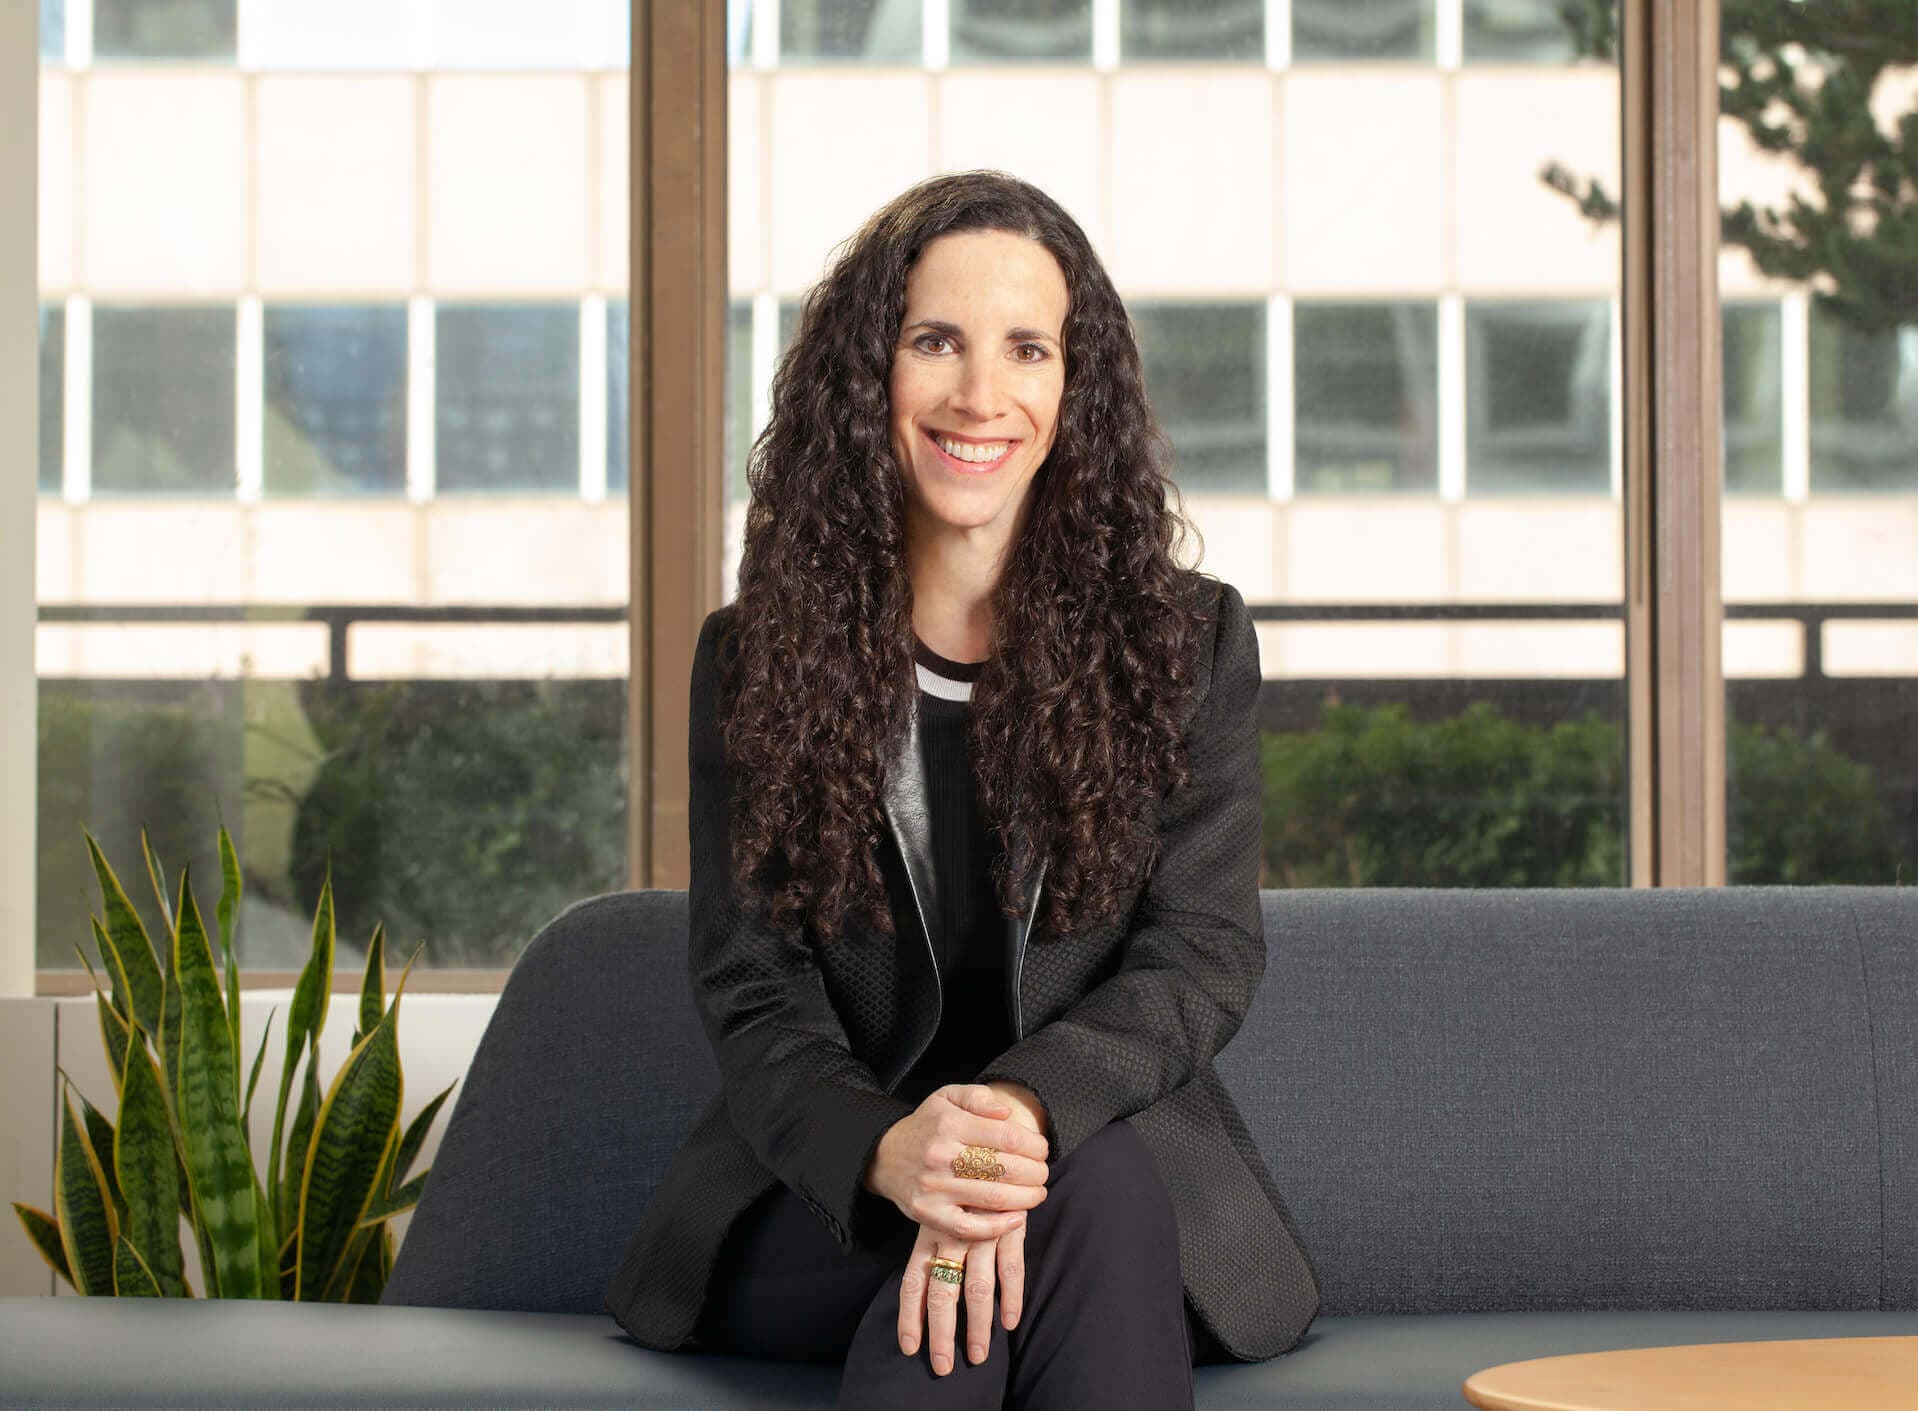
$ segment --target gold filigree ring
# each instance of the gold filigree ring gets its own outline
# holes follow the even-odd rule
[[[996,1150],[988,1146],[968,1145],[952,1160],[951,1167],[956,1177],[996,1181],[1004,1175],[1003,1165],[999,1162]]]

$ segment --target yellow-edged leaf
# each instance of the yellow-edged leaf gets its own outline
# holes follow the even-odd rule
[[[71,1287],[77,1287],[68,1264],[57,1220],[47,1212],[20,1202],[11,1202],[30,1240],[53,1271]]]
[[[83,832],[95,873],[102,891],[107,942],[125,977],[132,1018],[150,1033],[158,1032],[161,992],[158,959],[145,927],[91,834]]]
[[[115,1241],[113,1266],[114,1292],[121,1297],[164,1297],[154,1273],[130,1242],[123,1236]]]
[[[182,998],[177,1103],[187,1169],[200,1222],[214,1257],[220,1298],[250,1298],[259,1296],[254,1176],[246,1136],[241,1128],[236,1061],[208,938],[187,880],[190,868],[182,868],[182,900],[177,914],[174,974]]]
[[[75,1114],[68,1091],[62,1091],[63,1116],[55,1174],[56,1217],[69,1270],[76,1276],[72,1283],[82,1294],[105,1294],[112,1290],[113,1242],[119,1235],[116,1213],[108,1193],[104,1169],[87,1136],[84,1124]]]
[[[129,1046],[122,1078],[122,1098],[112,1160],[127,1211],[121,1235],[138,1251],[143,1251],[142,1262],[164,1296],[184,1296],[184,1263],[180,1245],[176,1153],[162,1094],[160,1076],[143,1042]]]
[[[352,1050],[324,1099],[316,1119],[300,1190],[297,1296],[303,1299],[326,1298],[341,1273],[355,1227],[378,1192],[378,1183],[397,1146],[403,1094],[394,1015],[389,1015]]]

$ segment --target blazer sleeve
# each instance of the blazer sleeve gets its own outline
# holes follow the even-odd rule
[[[1236,588],[1222,582],[1210,680],[1187,732],[1192,782],[1163,799],[1160,814],[1162,852],[1133,912],[1118,970],[1050,1022],[1015,1043],[981,1072],[975,1081],[1012,1080],[1031,1089],[1047,1113],[1052,1160],[1059,1161],[1106,1124],[1142,1110],[1193,1078],[1237,1033],[1263,976],[1266,959],[1259,885],[1262,839],[1260,747],[1256,711],[1261,675],[1254,621]]]
[[[689,730],[689,971],[695,1006],[716,1057],[729,1121],[760,1162],[818,1213],[844,1253],[852,1250],[862,1202],[876,1199],[862,1187],[862,1176],[882,1135],[916,1106],[884,1091],[869,1066],[854,1056],[802,928],[777,928],[744,904],[731,878],[731,827],[735,782],[718,720],[717,652],[721,609],[707,617],[696,648],[691,679]]]

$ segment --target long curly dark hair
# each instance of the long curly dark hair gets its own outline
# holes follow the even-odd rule
[[[868,219],[805,298],[798,328],[773,380],[771,418],[748,457],[750,495],[729,652],[720,652],[724,740],[738,788],[732,862],[742,895],[768,900],[776,924],[809,918],[821,942],[839,937],[845,916],[862,909],[882,934],[895,930],[878,862],[886,772],[914,708],[912,593],[905,550],[906,486],[889,441],[889,375],[905,310],[907,273],[932,239],[959,231],[1008,231],[1038,241],[1059,263],[1070,299],[1063,330],[1065,378],[1054,444],[1033,479],[992,598],[992,652],[972,690],[967,734],[982,821],[998,841],[992,877],[1004,915],[1019,916],[1018,885],[1047,857],[1046,932],[1058,938],[1117,916],[1119,893],[1142,883],[1158,859],[1155,801],[1191,780],[1183,738],[1213,582],[1174,561],[1192,527],[1170,473],[1172,449],[1150,409],[1130,317],[1079,224],[1039,188],[1002,172],[979,170],[937,176],[907,190]]]

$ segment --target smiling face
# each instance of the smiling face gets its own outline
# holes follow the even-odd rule
[[[1065,378],[1063,327],[1069,304],[1064,274],[1050,252],[1033,239],[1002,231],[969,231],[940,236],[927,245],[907,275],[905,310],[889,377],[890,440],[907,489],[908,533],[918,537],[957,533],[1001,551],[1011,536],[1034,475],[1053,447]]]

